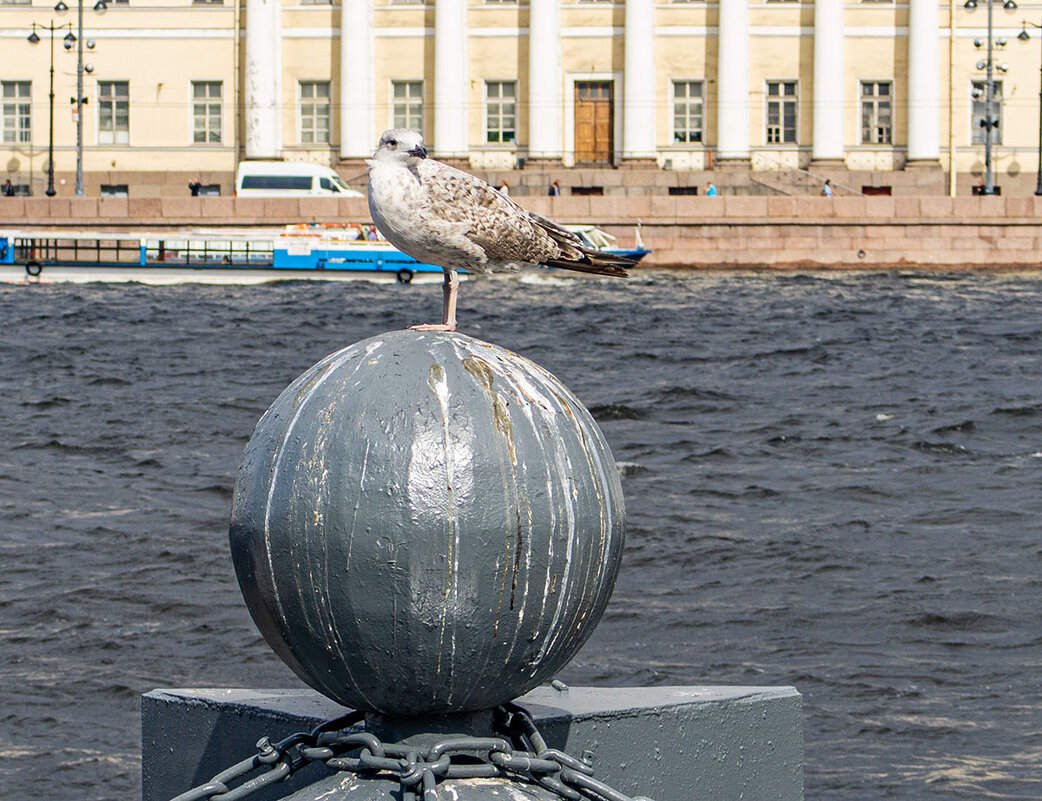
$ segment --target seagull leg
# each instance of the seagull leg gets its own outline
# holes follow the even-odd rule
[[[453,269],[446,271],[445,280],[443,284],[443,324],[447,326],[447,330],[453,331],[457,328],[456,311],[457,295],[460,282],[456,270]]]
[[[459,281],[457,272],[453,269],[444,269],[445,277],[443,284],[443,319],[441,324],[424,324],[409,326],[409,330],[426,331],[442,331],[451,332],[455,331],[457,326],[456,313],[456,304]]]

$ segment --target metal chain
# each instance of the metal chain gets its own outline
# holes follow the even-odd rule
[[[529,712],[517,704],[509,703],[495,708],[493,730],[502,737],[449,738],[424,749],[403,743],[385,743],[368,731],[346,731],[364,720],[363,712],[355,712],[325,722],[310,732],[297,732],[274,744],[265,736],[257,743],[258,753],[217,774],[207,783],[175,797],[172,801],[237,801],[262,788],[284,780],[308,763],[321,762],[330,770],[363,773],[389,772],[398,776],[403,797],[419,796],[424,801],[437,801],[437,782],[444,779],[495,778],[535,783],[570,801],[651,801],[643,796],[630,797],[593,778],[592,766],[561,751],[548,747]]]

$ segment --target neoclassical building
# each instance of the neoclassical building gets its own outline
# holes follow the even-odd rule
[[[53,150],[59,192],[68,195],[79,156],[88,193],[179,193],[190,176],[228,193],[236,163],[243,159],[308,160],[358,170],[388,126],[420,128],[434,154],[484,171],[577,166],[706,172],[727,169],[766,172],[802,168],[813,171],[934,172],[941,187],[952,167],[965,178],[980,171],[983,159],[988,0],[966,9],[962,0],[624,0],[332,0],[244,0],[238,5],[215,0],[110,0],[102,15],[88,4],[83,10],[83,122],[75,122],[78,42],[65,49],[67,35],[80,36],[75,5],[62,15],[46,0],[0,0],[0,85],[2,89],[2,181],[42,191],[50,139],[49,78],[54,65]],[[1042,4],[1013,4],[993,3],[995,98],[993,144],[996,183],[1033,177],[1038,159],[1041,42],[1032,23],[1021,41],[1022,21],[1042,22]]]

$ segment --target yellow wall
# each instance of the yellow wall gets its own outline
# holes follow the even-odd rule
[[[243,134],[241,66],[245,57],[241,36],[236,54],[236,28],[245,31],[245,4],[194,6],[187,0],[156,0],[145,7],[112,5],[103,17],[85,10],[85,35],[98,45],[84,55],[95,71],[85,77],[84,168],[98,182],[119,182],[120,173],[231,172],[241,153]],[[907,4],[846,1],[844,11],[844,129],[848,166],[862,168],[900,167],[908,137]],[[750,2],[749,137],[755,164],[809,162],[813,126],[813,3],[772,3]],[[702,167],[716,140],[718,4],[656,2],[656,132],[660,161],[690,168]],[[339,5],[302,5],[296,0],[283,0],[281,131],[285,157],[336,162],[340,138]],[[469,114],[468,133],[474,153],[497,149],[484,143],[484,80],[518,80],[518,146],[499,149],[523,157],[527,143],[528,53],[528,6],[468,1]],[[25,145],[0,144],[1,178],[38,183],[44,173],[48,135],[48,39],[34,46],[25,40],[34,22],[76,23],[73,11],[58,17],[48,4],[0,7],[0,81],[32,80],[32,143]],[[375,0],[373,142],[391,122],[391,80],[424,80],[426,132],[433,133],[434,6]],[[1038,143],[1040,31],[1030,28],[1031,42],[1017,41],[1021,18],[1039,15],[1037,7],[1008,12],[995,5],[996,34],[1009,40],[995,60],[1011,65],[1003,80],[1005,101],[1001,139],[994,152],[999,171],[1034,171]],[[987,5],[970,12],[956,2],[955,67],[948,69],[948,2],[938,2],[941,163],[947,165],[950,119],[953,123],[956,170],[965,173],[980,166],[984,147],[970,144],[970,83],[983,75],[974,68],[982,53],[973,47],[974,36],[983,36]],[[599,76],[616,80],[616,118],[622,114],[624,4],[589,4],[570,0],[562,3],[562,89],[567,115],[575,76]],[[55,168],[66,181],[75,168],[75,131],[68,99],[75,94],[75,52],[66,52],[58,42],[55,49]],[[764,145],[764,84],[767,79],[798,79],[800,100],[798,147]],[[331,81],[331,145],[307,148],[298,143],[297,81]],[[860,82],[863,78],[893,81],[893,148],[860,143]],[[97,80],[130,80],[130,146],[97,145]],[[704,79],[705,145],[672,143],[672,80]],[[195,146],[191,140],[191,81],[223,81],[222,143]],[[952,86],[956,105],[947,106]]]

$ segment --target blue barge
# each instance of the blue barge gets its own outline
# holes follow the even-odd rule
[[[409,283],[415,280],[442,281],[442,268],[414,260],[362,226],[298,225],[275,231],[207,231],[150,233],[146,234],[48,231],[0,231],[0,282],[66,282],[219,283],[237,284],[292,280],[354,280],[363,279]],[[575,226],[571,228],[591,247],[639,259],[649,252],[642,248],[628,250],[609,247],[610,237],[592,226]]]
[[[428,274],[441,281],[441,268],[420,263],[383,241],[323,236],[306,236],[275,232],[260,233],[182,232],[140,234],[41,232],[0,232],[0,278],[5,281],[91,282],[136,281],[147,283],[258,283],[283,280],[336,280],[372,278],[409,283],[417,275]]]

